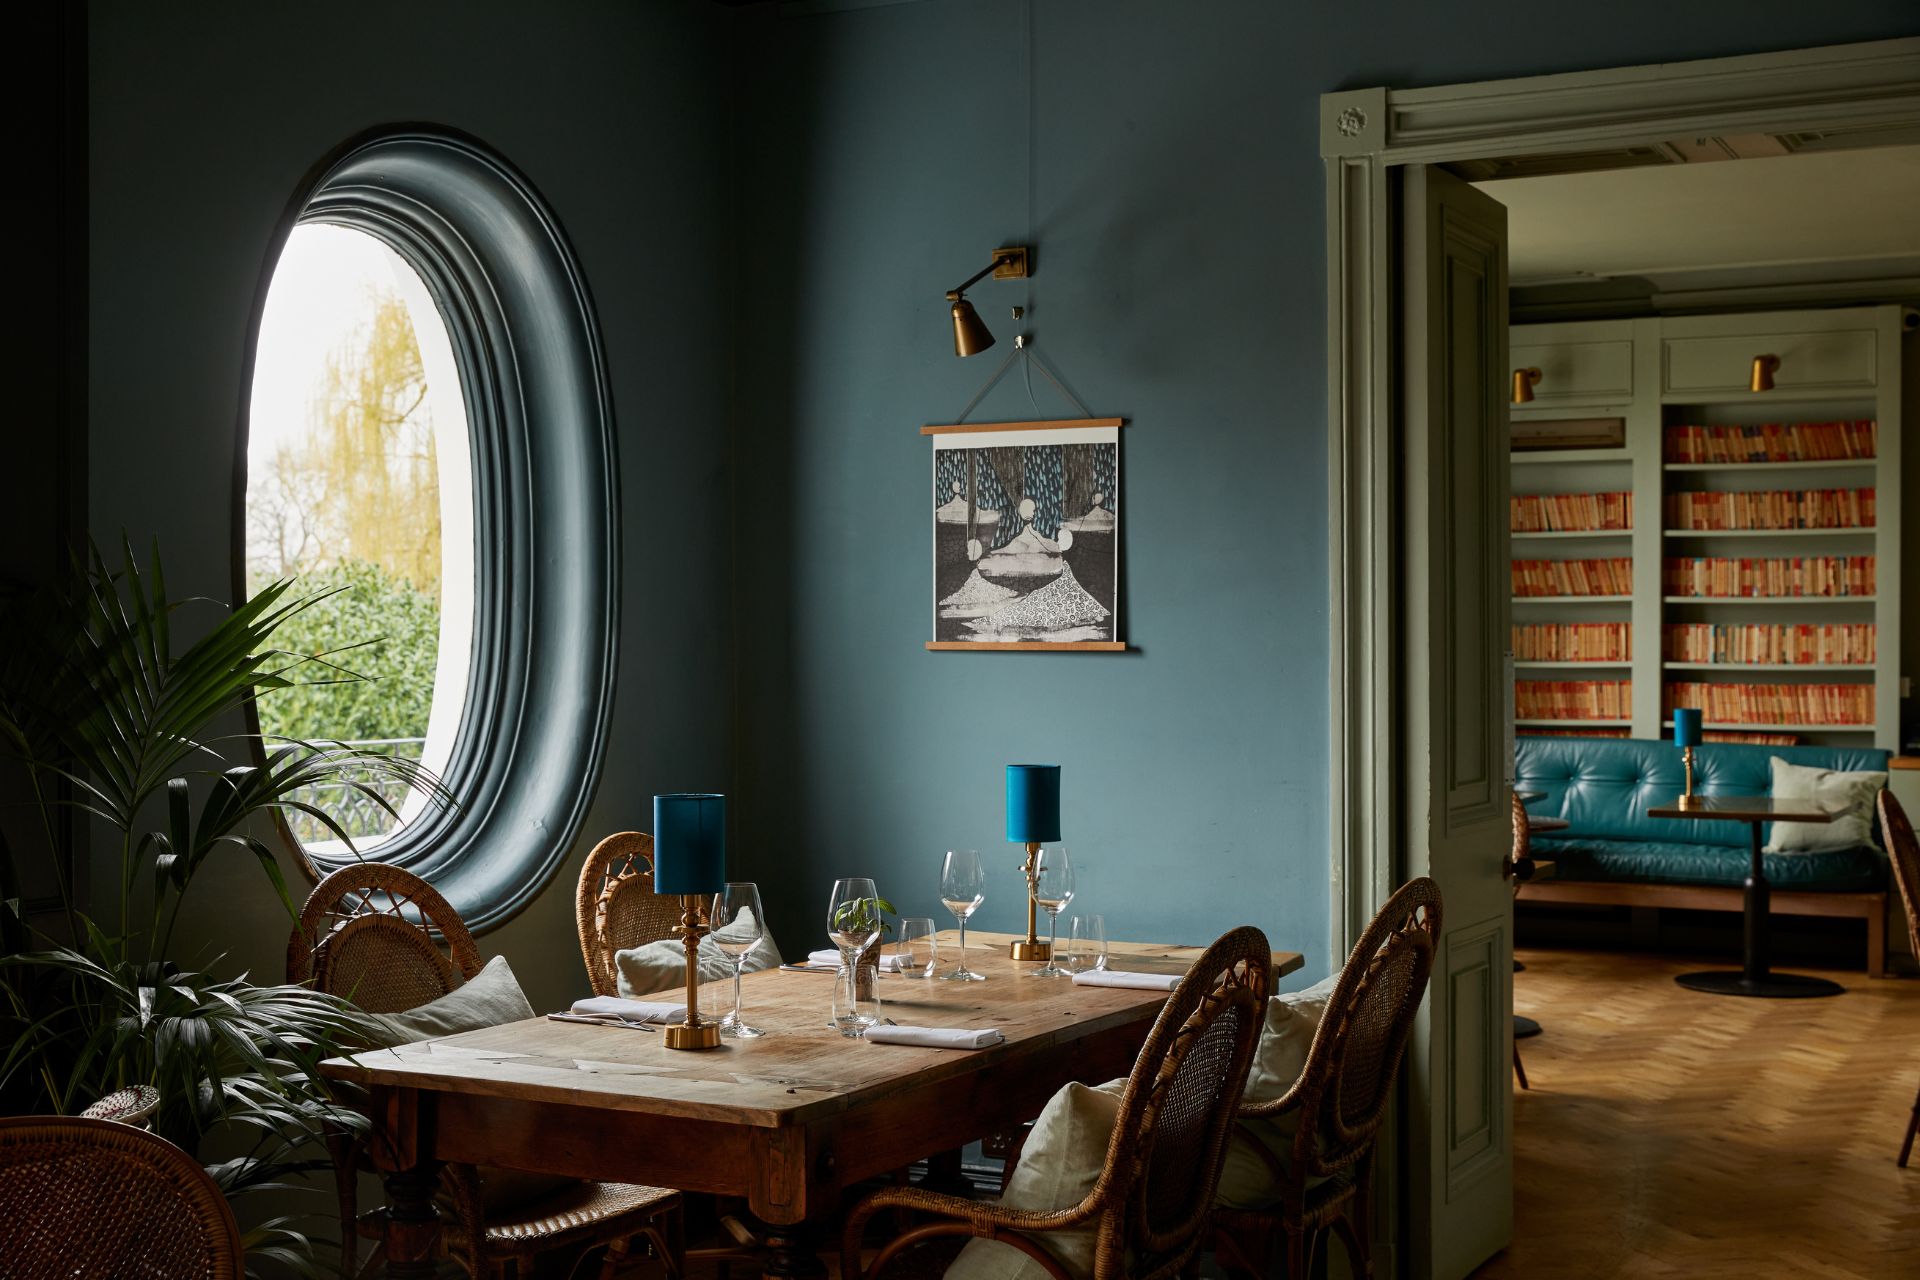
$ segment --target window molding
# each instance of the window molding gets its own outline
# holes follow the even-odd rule
[[[397,251],[423,278],[446,324],[466,401],[471,447],[475,579],[472,646],[462,723],[442,776],[458,807],[425,815],[367,854],[405,866],[433,882],[476,932],[505,923],[544,889],[571,849],[598,781],[613,704],[620,594],[616,435],[601,342],[589,290],[557,219],[526,178],[481,143],[448,130],[409,126],[380,131],[349,142],[311,175],[283,221],[260,285],[247,352],[246,384],[250,389],[260,315],[285,236],[299,223],[330,223],[372,234]],[[243,598],[247,413],[242,401],[233,510],[235,598]],[[317,856],[282,831],[308,873],[317,876],[355,856]]]

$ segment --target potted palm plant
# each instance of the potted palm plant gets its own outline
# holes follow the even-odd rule
[[[0,1078],[4,1109],[72,1114],[115,1090],[147,1084],[160,1094],[150,1127],[190,1150],[221,1152],[207,1167],[231,1198],[283,1185],[290,1175],[323,1166],[323,1129],[365,1127],[360,1116],[336,1102],[316,1065],[361,1038],[366,1024],[350,1005],[305,988],[216,975],[182,963],[174,930],[196,874],[213,859],[242,857],[255,863],[292,919],[297,911],[273,849],[262,837],[275,815],[305,814],[351,846],[349,835],[308,796],[353,792],[393,812],[387,793],[398,783],[445,803],[444,789],[419,763],[323,741],[265,740],[257,763],[246,734],[227,731],[251,696],[302,683],[360,680],[331,654],[292,654],[273,647],[274,630],[325,594],[298,595],[291,580],[277,581],[235,608],[197,608],[191,643],[175,640],[184,602],[168,598],[157,549],[143,567],[127,546],[117,569],[94,547],[61,588],[0,600],[0,746],[31,802],[0,827]],[[249,1260],[302,1264],[313,1245],[284,1218],[248,1231]],[[57,905],[30,920],[21,904],[22,869],[36,859],[55,889]],[[83,896],[69,870],[93,850],[94,892]],[[194,956],[190,965],[218,965],[218,957]]]

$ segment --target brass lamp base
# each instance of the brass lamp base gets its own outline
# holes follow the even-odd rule
[[[1041,941],[1014,940],[1009,946],[1010,958],[1016,961],[1028,961],[1037,962],[1048,961],[1053,957],[1051,944]]]
[[[701,916],[701,895],[683,895],[681,924],[672,931],[682,936],[686,957],[686,1010],[684,1023],[666,1026],[662,1041],[663,1047],[670,1050],[710,1050],[720,1047],[720,1031],[717,1023],[702,1021],[698,1006],[698,978],[697,953],[699,938],[708,931],[708,924]]]
[[[677,1050],[701,1050],[719,1048],[721,1037],[718,1023],[702,1022],[698,1024],[676,1024],[665,1027],[663,1044],[665,1048]]]
[[[1677,797],[1676,807],[1683,809],[1705,809],[1704,797],[1694,794],[1683,794]]]

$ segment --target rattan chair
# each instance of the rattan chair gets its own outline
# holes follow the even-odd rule
[[[413,873],[383,864],[357,863],[328,874],[313,890],[288,943],[288,979],[347,999],[371,1013],[399,1013],[436,1000],[482,969],[478,950],[465,923],[438,892]],[[637,1236],[648,1240],[671,1278],[680,1276],[684,1252],[680,1194],[669,1189],[613,1182],[578,1182],[504,1212],[487,1213],[482,1184],[489,1171],[465,1165],[447,1165],[441,1183],[452,1214],[442,1229],[447,1248],[475,1277],[510,1276],[542,1253],[605,1245],[604,1277],[612,1277]],[[343,1276],[356,1275],[358,1234],[378,1241],[383,1235],[383,1210],[360,1216],[355,1200],[360,1151],[346,1137],[337,1134],[332,1141],[342,1221]],[[447,953],[434,943],[434,931],[445,941]]]
[[[618,975],[614,958],[616,951],[671,937],[680,920],[681,907],[678,899],[653,892],[652,836],[639,832],[619,832],[600,841],[588,855],[577,886],[576,917],[582,953],[594,994],[606,996],[618,995]]]
[[[1261,1211],[1216,1209],[1213,1215],[1215,1255],[1229,1272],[1269,1276],[1277,1244],[1283,1240],[1287,1280],[1306,1280],[1317,1241],[1331,1228],[1346,1242],[1356,1276],[1372,1276],[1367,1220],[1375,1140],[1433,963],[1442,914],[1440,893],[1433,880],[1421,877],[1401,887],[1373,919],[1352,952],[1328,1000],[1299,1080],[1280,1099],[1241,1107],[1240,1119],[1258,1121],[1294,1114],[1299,1117],[1289,1156],[1283,1160],[1257,1141],[1251,1144],[1270,1165],[1281,1194],[1275,1207]]]
[[[1510,794],[1512,828],[1508,870],[1516,899],[1522,886],[1533,877],[1536,865],[1531,854],[1531,825],[1530,816],[1516,791]],[[1512,1049],[1512,1067],[1521,1090],[1529,1090],[1530,1086],[1520,1052],[1519,1037],[1516,1033]],[[1514,968],[1517,973],[1522,967],[1516,960]],[[1517,1034],[1520,1020],[1515,1019]]]
[[[1147,1038],[1122,1094],[1102,1173],[1093,1190],[1077,1205],[1057,1212],[1022,1211],[908,1187],[883,1188],[864,1199],[848,1217],[843,1242],[843,1280],[866,1280],[923,1247],[970,1236],[995,1240],[1021,1250],[1059,1280],[1072,1280],[1043,1242],[1049,1232],[1072,1229],[1097,1231],[1092,1280],[1153,1279],[1188,1274],[1197,1258],[1239,1099],[1260,1033],[1271,983],[1271,954],[1261,931],[1243,925],[1214,942],[1169,998]],[[870,1219],[882,1210],[907,1210],[935,1217],[883,1245],[870,1264],[862,1266],[864,1232]]]
[[[0,1121],[0,1274],[22,1277],[104,1277],[163,1276],[171,1280],[238,1280],[244,1274],[241,1239],[233,1213],[215,1181],[189,1153],[142,1129],[104,1119],[80,1117],[18,1117]]]
[[[1893,867],[1894,878],[1904,909],[1914,956],[1920,959],[1920,842],[1904,808],[1890,789],[1883,789],[1879,795],[1878,804],[1880,823]],[[1907,1167],[1920,1123],[1920,1093],[1917,1093],[1897,1162],[1901,1168]]]

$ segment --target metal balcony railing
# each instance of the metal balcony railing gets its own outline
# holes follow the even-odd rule
[[[293,794],[298,799],[330,815],[364,852],[365,842],[378,841],[396,826],[396,818],[365,793],[344,780],[301,789]],[[422,756],[425,738],[342,740],[346,746],[371,753],[417,760]],[[290,831],[304,844],[338,843],[335,834],[312,816],[294,810],[286,814]],[[410,788],[395,780],[375,777],[370,770],[362,772],[358,778],[398,810],[403,812]]]

